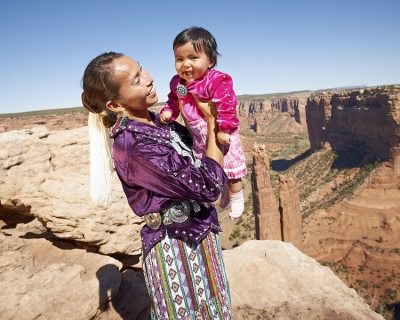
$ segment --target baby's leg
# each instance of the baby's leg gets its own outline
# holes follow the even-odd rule
[[[232,220],[239,218],[242,214],[244,210],[244,200],[242,188],[242,181],[239,177],[239,179],[232,179],[228,180],[227,184],[228,190],[229,188],[230,196],[231,210],[229,216]]]

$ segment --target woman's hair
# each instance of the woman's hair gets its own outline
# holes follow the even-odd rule
[[[117,115],[106,108],[106,102],[117,99],[119,91],[120,85],[114,74],[114,59],[124,55],[120,53],[108,52],[99,55],[90,62],[86,68],[82,80],[82,89],[83,87],[82,100],[83,106],[92,113],[106,113],[102,120],[105,127],[110,128],[116,123]]]
[[[184,30],[177,35],[173,43],[173,50],[186,44],[187,42],[192,41],[193,47],[198,54],[203,49],[209,59],[215,61],[213,67],[215,67],[217,63],[217,56],[221,55],[217,52],[217,44],[215,39],[211,33],[205,29],[200,27],[192,27]]]

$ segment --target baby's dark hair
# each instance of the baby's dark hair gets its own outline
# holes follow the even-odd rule
[[[103,119],[103,124],[107,127],[112,127],[115,123],[118,116],[110,111],[105,107],[107,102],[117,99],[118,97],[120,85],[118,81],[114,76],[114,67],[113,63],[115,58],[124,56],[122,53],[108,52],[99,55],[90,62],[86,68],[82,80],[82,89],[83,87],[82,100],[83,106],[92,113],[101,113],[105,111],[108,113]]]
[[[221,56],[220,55],[217,50],[217,43],[214,37],[210,32],[203,28],[193,26],[195,27],[188,28],[179,33],[176,37],[173,43],[173,50],[186,44],[187,42],[192,41],[193,47],[198,54],[203,49],[209,59],[215,61],[213,67],[217,66],[217,56]]]

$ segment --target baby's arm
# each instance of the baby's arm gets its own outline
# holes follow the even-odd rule
[[[161,123],[166,124],[170,122],[171,121],[172,113],[170,110],[166,109],[164,110],[160,113],[160,119]]]
[[[164,124],[175,121],[177,117],[178,117],[180,113],[179,106],[179,101],[174,89],[172,88],[176,87],[176,84],[178,80],[179,82],[179,77],[177,75],[172,78],[172,79],[170,83],[170,92],[168,95],[168,99],[166,103],[162,109],[160,111],[160,121]]]
[[[221,73],[217,73],[211,81],[213,90],[211,100],[216,104],[218,112],[217,122],[219,126],[218,140],[219,140],[221,144],[229,144],[229,138],[232,133],[238,130],[239,124],[239,119],[237,118],[236,107],[237,102],[235,93],[233,89],[233,82],[231,77],[227,74]]]

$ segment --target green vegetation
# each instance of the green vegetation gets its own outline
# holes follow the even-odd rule
[[[298,163],[283,174],[296,175],[297,178],[301,201],[305,201],[319,190],[322,186],[330,185],[332,191],[323,196],[321,200],[317,201],[309,202],[303,206],[303,219],[309,217],[316,209],[326,209],[347,197],[351,197],[354,191],[361,185],[374,169],[378,167],[381,163],[379,159],[360,168],[357,172],[353,172],[354,176],[350,177],[348,168],[337,169],[332,167],[338,156],[334,151],[328,151],[320,150],[311,155],[307,160]],[[338,180],[338,176],[343,178]]]
[[[234,229],[232,233],[230,235],[229,239],[232,240],[241,236],[240,228],[235,228],[237,229]]]
[[[18,113],[14,113],[0,114],[0,118],[14,118],[32,116],[39,116],[55,114],[56,115],[62,115],[76,113],[88,113],[88,112],[85,108],[81,107],[77,107],[73,108],[66,108],[58,109],[44,110],[25,112]]]
[[[63,108],[57,109],[41,110],[25,112],[0,114],[0,118],[9,118],[13,119],[14,118],[32,116],[55,115],[63,115],[77,113],[88,113],[88,112],[85,108],[81,106],[82,107]],[[164,102],[160,102],[156,104],[151,108],[156,108],[161,106],[164,105]]]
[[[272,93],[268,94],[252,95],[247,94],[241,95],[237,95],[237,101],[239,102],[246,101],[257,102],[255,103],[264,102],[266,98],[267,99],[278,98],[284,96],[293,95],[299,93],[304,93],[311,92],[308,90],[303,90],[301,91],[284,92],[280,93]]]

